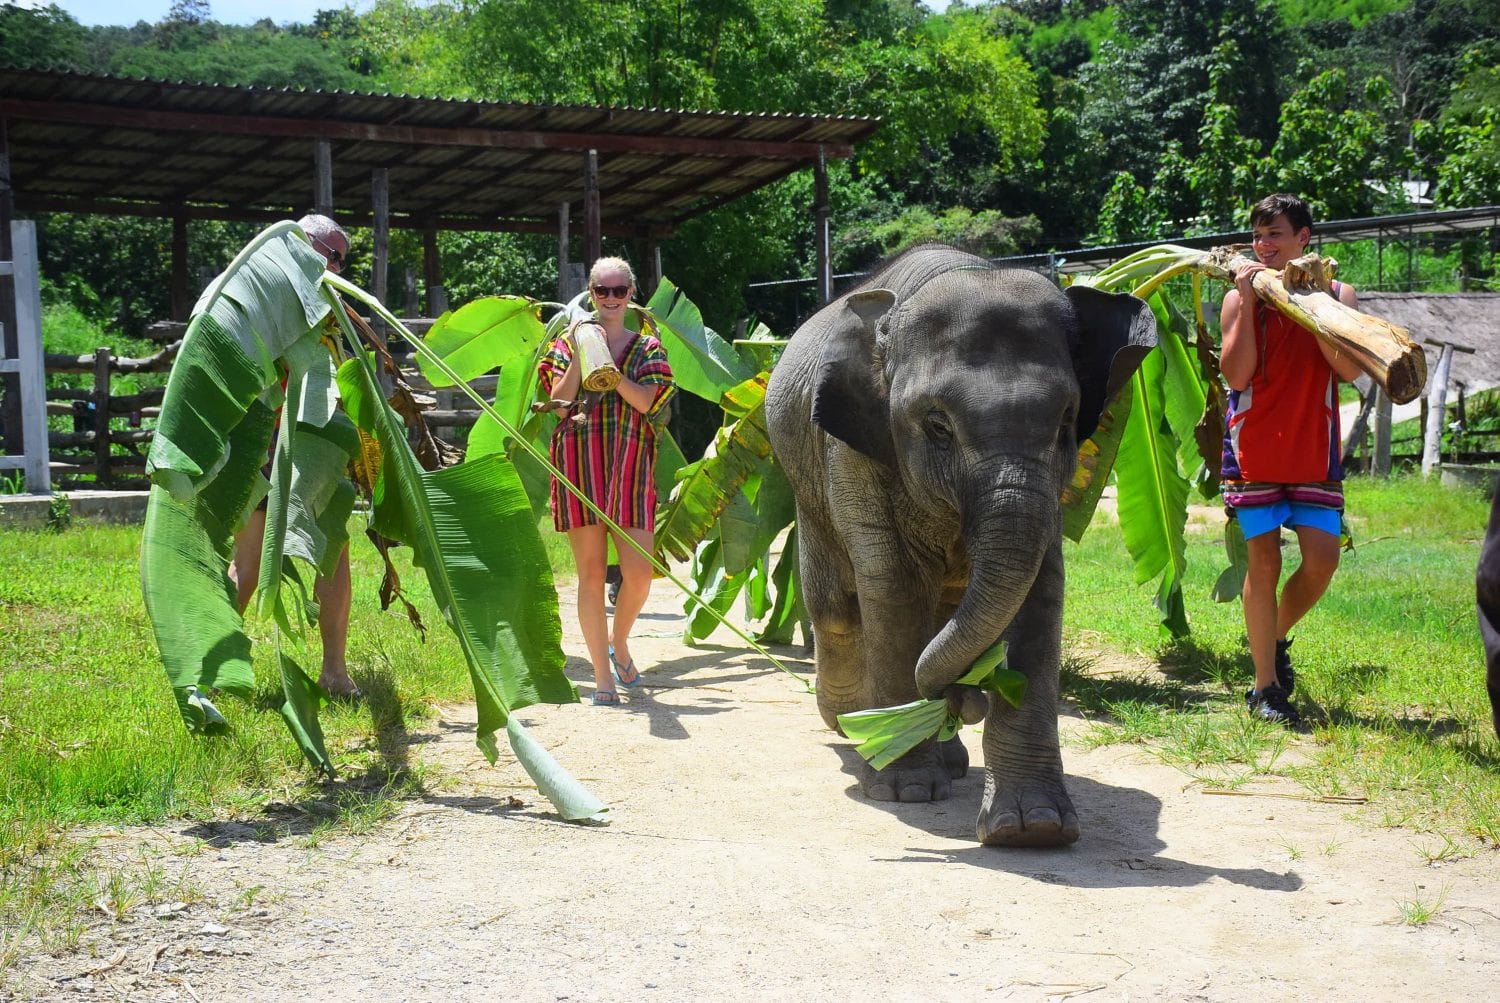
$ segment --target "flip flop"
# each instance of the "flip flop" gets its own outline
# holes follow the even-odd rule
[[[609,655],[613,676],[620,685],[628,689],[637,687],[641,681],[640,673],[635,667],[633,658],[628,665],[623,666],[615,659],[612,645],[609,650]]]
[[[597,691],[593,694],[592,701],[593,706],[618,707],[622,705],[618,693],[614,691]]]

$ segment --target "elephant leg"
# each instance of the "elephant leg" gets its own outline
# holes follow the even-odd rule
[[[1000,699],[992,699],[984,730],[985,788],[977,823],[977,838],[984,844],[1006,846],[1059,846],[1074,843],[1080,836],[1079,821],[1064,782],[1057,725],[1063,592],[1063,569],[1060,540],[1050,547],[1030,593],[1006,633],[1009,666],[1025,673],[1029,686],[1019,709]]]
[[[862,631],[852,571],[841,547],[829,532],[798,506],[798,556],[804,604],[813,627],[816,675],[816,697],[820,713],[829,728],[841,733],[837,718],[838,714],[866,708],[862,675]]]
[[[896,706],[918,698],[915,677],[915,662],[935,632],[933,605],[929,592],[918,576],[907,572],[904,579],[905,594],[897,598],[890,595],[889,584],[897,579],[882,578],[880,584],[861,579],[861,611],[865,624],[865,640],[870,662],[866,669],[869,683],[868,707]],[[957,737],[946,742],[929,739],[881,771],[861,761],[858,777],[863,793],[872,800],[911,802],[943,801],[951,796],[951,781],[967,773],[967,751]],[[886,593],[884,601],[872,597],[878,590]]]

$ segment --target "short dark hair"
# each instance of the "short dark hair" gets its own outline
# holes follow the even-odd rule
[[[1250,227],[1268,224],[1278,215],[1285,215],[1294,230],[1306,228],[1311,232],[1313,225],[1312,214],[1306,202],[1298,196],[1290,193],[1275,193],[1265,197],[1253,206],[1250,215]]]

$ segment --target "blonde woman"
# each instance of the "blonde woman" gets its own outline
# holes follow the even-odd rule
[[[582,422],[571,421],[572,411],[564,409],[550,445],[551,462],[648,554],[653,549],[656,496],[653,474],[657,434],[652,422],[675,391],[665,350],[647,322],[639,333],[626,328],[626,313],[635,289],[635,274],[625,260],[610,256],[594,263],[588,283],[594,314],[588,322],[600,327],[611,355],[622,376],[618,387],[605,395]],[[615,541],[623,578],[610,624],[604,607],[608,533],[596,516],[553,478],[551,504],[556,530],[566,533],[574,555],[578,581],[577,604],[579,621],[595,674],[595,706],[619,706],[617,686],[637,687],[641,677],[630,650],[630,632],[649,595],[652,573],[650,563],[623,539]],[[570,331],[551,345],[538,366],[543,393],[554,400],[578,400],[583,375]]]

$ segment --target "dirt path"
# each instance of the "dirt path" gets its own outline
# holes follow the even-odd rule
[[[853,749],[824,729],[809,694],[730,643],[687,649],[670,589],[658,587],[634,643],[647,683],[619,709],[534,707],[521,715],[533,734],[614,810],[606,828],[561,824],[507,756],[490,769],[474,747],[472,707],[452,707],[435,727],[413,737],[412,752],[453,782],[366,835],[341,834],[310,848],[297,836],[266,842],[250,823],[123,833],[103,841],[100,852],[136,857],[141,843],[180,848],[205,838],[206,852],[160,856],[168,870],[186,869],[205,898],[178,909],[152,905],[90,931],[83,949],[62,958],[25,958],[13,988],[38,999],[197,1000],[558,1000],[817,999],[840,998],[1061,1000],[1306,998],[1459,1000],[1494,998],[1500,987],[1500,882],[1495,853],[1430,867],[1417,851],[1438,839],[1377,827],[1380,809],[1265,796],[1299,793],[1293,786],[1262,785],[1255,796],[1210,796],[1138,747],[1065,748],[1065,761],[1085,836],[1066,851],[1000,851],[972,842],[983,776],[976,767],[944,804],[894,805],[866,802],[853,786]],[[1402,925],[1397,903],[1446,895],[1442,910],[1424,927]],[[573,679],[590,679],[576,634],[566,639]],[[1065,713],[1064,740],[1089,726]],[[308,831],[295,811],[272,820]],[[964,732],[977,764],[978,736]]]

